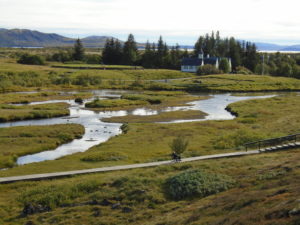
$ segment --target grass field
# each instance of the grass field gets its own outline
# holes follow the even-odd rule
[[[280,90],[285,91],[300,90],[300,81],[299,79],[283,77],[264,76],[260,75],[236,75],[238,74],[231,75],[227,74],[223,75],[214,75],[202,76],[197,79],[190,80],[186,79],[186,80],[173,81],[172,84],[178,88],[193,90],[222,91],[238,92],[265,91],[271,91]]]
[[[4,128],[0,128],[0,168],[10,167],[13,166],[17,158],[17,157],[29,154],[37,153],[43,151],[53,149],[62,144],[70,141],[76,138],[81,137],[84,133],[84,129],[81,125],[73,124],[68,124],[64,125],[38,126],[18,127]]]
[[[69,108],[68,110],[69,105],[66,103],[52,103],[50,104],[30,105],[16,106],[14,105],[0,104],[0,122],[16,121],[21,120],[35,119],[48,118],[56,117],[65,116],[69,115]]]
[[[77,69],[75,67],[88,66],[84,64],[64,64],[67,68],[57,68],[51,67],[52,64],[44,66],[22,65],[16,63],[14,59],[0,59],[0,76],[1,80],[0,87],[0,92],[5,92],[21,90],[52,89],[97,89],[101,88],[112,89],[127,89],[150,90],[177,90],[200,91],[220,91],[224,92],[231,91],[277,91],[281,90],[286,91],[291,91],[300,90],[300,82],[298,79],[283,77],[278,77],[255,75],[237,75],[230,74],[202,76],[200,77],[190,73],[184,73],[174,70],[155,69],[135,70],[123,68],[108,70],[98,69]],[[152,80],[161,80],[159,83]],[[68,65],[73,67],[67,69]],[[168,79],[179,79],[171,81]]]
[[[235,112],[239,115],[237,119],[225,121],[208,121],[177,124],[155,124],[149,123],[129,124],[129,129],[127,133],[113,138],[106,142],[92,148],[86,152],[70,155],[54,161],[49,161],[36,164],[30,164],[5,171],[0,171],[0,176],[8,176],[28,174],[34,174],[37,170],[42,173],[47,172],[64,171],[125,164],[156,161],[170,159],[170,149],[169,144],[172,140],[180,135],[185,136],[189,141],[189,145],[187,150],[182,157],[186,157],[221,153],[244,150],[242,146],[244,143],[267,138],[278,137],[299,132],[300,115],[298,113],[300,109],[299,103],[300,97],[295,95],[286,95],[288,96],[276,97],[268,99],[251,100],[235,103],[230,106],[231,110]]]
[[[185,92],[177,91],[144,91],[134,94],[125,94],[121,96],[121,99],[106,99],[102,100],[96,99],[94,101],[86,103],[85,106],[90,109],[98,111],[107,110],[127,110],[132,109],[139,108],[143,106],[148,109],[164,109],[168,107],[175,106],[180,106],[185,105],[189,102],[196,100],[201,100],[209,97],[198,96],[194,96],[190,95]]]
[[[104,224],[140,224],[155,225],[159,224],[178,225],[218,224],[227,225],[238,224],[283,225],[297,225],[299,221],[299,202],[300,188],[299,149],[237,158],[220,159],[189,163],[182,163],[154,168],[141,169],[77,176],[69,178],[29,182],[21,182],[10,184],[4,184],[0,186],[0,223],[13,225],[22,224]],[[233,187],[215,194],[209,194],[205,197],[197,196],[182,199],[178,201],[171,199],[168,193],[168,179],[185,172],[194,170],[221,175],[235,182]]]
[[[73,99],[80,98],[84,99],[92,97],[92,93],[86,92],[81,92],[74,94],[69,94],[61,92],[54,92],[48,91],[48,92],[28,93],[4,93],[0,94],[0,104],[7,104],[11,103],[16,104],[20,103],[24,104],[32,102],[44,101],[55,100],[69,100]]]

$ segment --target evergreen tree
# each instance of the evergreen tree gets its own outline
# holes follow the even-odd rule
[[[122,49],[121,44],[118,40],[114,40],[112,37],[111,39],[107,39],[105,46],[102,53],[102,60],[105,64],[114,65],[118,65],[121,63],[122,57]]]
[[[74,46],[73,59],[75,60],[82,61],[84,58],[84,50],[81,40],[78,38],[75,43]]]
[[[128,65],[135,65],[136,62],[138,58],[138,54],[137,45],[135,41],[134,36],[131,34],[130,33],[127,40],[124,44],[123,51],[123,61],[122,59],[123,64]]]
[[[143,53],[142,59],[142,63],[143,67],[148,68],[153,68],[154,66],[153,62],[154,58],[155,50],[153,52],[153,49],[150,44],[148,40],[145,47],[144,55]]]

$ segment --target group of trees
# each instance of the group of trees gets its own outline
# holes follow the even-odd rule
[[[261,62],[257,65],[255,70],[254,72],[258,74],[273,75],[284,76],[291,77],[300,78],[300,55],[298,54],[282,54],[278,52],[274,54],[261,54],[261,58],[262,58]]]
[[[291,54],[291,55],[278,53],[274,54],[258,53],[255,44],[249,42],[239,41],[234,38],[221,38],[219,32],[213,33],[200,36],[194,46],[194,51],[190,52],[186,50],[181,50],[179,44],[169,47],[160,35],[158,43],[146,43],[144,50],[138,50],[138,45],[131,33],[126,42],[122,43],[117,39],[113,38],[107,40],[101,54],[85,54],[84,48],[80,39],[77,39],[72,49],[62,50],[44,58],[50,61],[66,62],[69,61],[81,61],[90,64],[98,64],[102,63],[110,65],[123,65],[142,66],[146,68],[180,69],[182,57],[198,57],[199,53],[204,53],[204,56],[212,56],[221,58],[219,63],[220,67],[219,71],[210,65],[202,66],[198,74],[205,74],[218,73],[221,71],[225,73],[229,72],[229,65],[226,58],[231,58],[232,72],[247,74],[255,73],[259,74],[287,76],[300,78],[300,55]],[[18,63],[43,65],[45,61],[43,57],[36,55],[24,54],[18,59]]]
[[[232,68],[235,71],[240,66],[246,67],[253,72],[260,59],[255,44],[248,42],[241,42],[236,40],[233,37],[229,38],[221,38],[219,32],[209,34],[211,35],[207,34],[199,37],[197,41],[194,46],[194,56],[196,56],[203,51],[204,55],[208,55],[218,57],[224,57],[231,58]]]
[[[127,41],[123,45],[119,40],[112,38],[108,39],[103,50],[102,57],[103,63],[106,64],[119,65],[117,64],[128,65],[140,65],[146,68],[158,68],[179,69],[181,62],[181,58],[188,55],[183,53],[185,52],[180,51],[178,44],[170,49],[160,36],[158,43],[151,44],[147,41],[144,51],[138,51],[138,47],[133,35],[131,33],[128,37]]]

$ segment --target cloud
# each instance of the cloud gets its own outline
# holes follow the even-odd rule
[[[217,0],[213,1],[201,0],[150,0],[39,0],[0,0],[0,6],[1,10],[0,19],[0,24],[5,27],[10,28],[17,27],[33,29],[37,29],[45,31],[61,31],[61,33],[78,35],[89,34],[116,34],[123,36],[131,32],[141,37],[162,35],[168,37],[173,40],[178,36],[177,42],[184,43],[185,39],[190,40],[199,35],[212,30],[220,30],[222,35],[229,36],[236,36],[239,38],[262,38],[279,39],[284,38],[286,41],[291,35],[293,39],[300,39],[300,32],[298,23],[300,16],[298,12],[299,6],[298,0],[286,0],[283,2],[267,0],[247,0],[243,1],[237,0]]]

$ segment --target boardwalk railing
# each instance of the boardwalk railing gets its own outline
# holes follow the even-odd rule
[[[278,146],[280,145],[283,146],[286,144],[294,143],[295,144],[298,142],[296,141],[300,141],[300,133],[295,134],[291,135],[275,138],[262,140],[248,143],[244,144],[246,151],[248,151],[248,149],[254,149],[254,148],[259,150],[264,149],[269,147]]]

